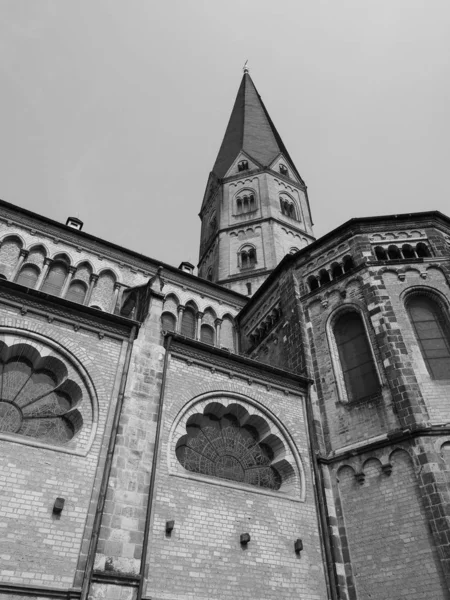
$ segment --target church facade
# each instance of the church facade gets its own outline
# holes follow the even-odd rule
[[[64,224],[0,201],[0,599],[230,600],[235,599],[375,600],[450,599],[450,289],[450,219],[437,211],[350,220],[316,241],[306,185],[288,153],[250,77],[245,71],[218,156],[209,177],[200,213],[202,224],[197,277],[188,262],[175,268],[83,232],[80,220],[71,218]]]

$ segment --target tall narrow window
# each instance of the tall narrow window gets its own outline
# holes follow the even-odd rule
[[[380,385],[369,343],[361,315],[354,311],[345,313],[339,317],[334,326],[334,333],[344,380],[349,400],[360,400],[370,396],[379,390]]]
[[[29,288],[34,288],[38,279],[39,271],[38,267],[31,265],[25,265],[21,270],[17,278],[16,283],[25,286]]]
[[[417,294],[408,299],[406,306],[415,331],[418,342],[424,359],[431,376],[434,379],[450,379],[450,324],[447,316],[436,301],[427,295]]]
[[[62,263],[55,263],[50,269],[47,276],[41,291],[45,293],[56,295],[60,294],[66,278],[67,274],[67,266]]]
[[[187,337],[191,338],[195,338],[195,314],[193,309],[186,307],[183,313],[181,328],[181,334]]]

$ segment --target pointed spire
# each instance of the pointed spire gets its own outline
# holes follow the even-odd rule
[[[223,178],[239,153],[243,151],[265,168],[281,153],[288,159],[295,170],[295,167],[261,99],[249,74],[248,61],[246,61],[243,70],[244,72],[231,115],[213,170],[217,177]]]

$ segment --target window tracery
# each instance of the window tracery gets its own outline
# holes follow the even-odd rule
[[[188,471],[199,474],[276,491],[292,485],[296,473],[288,459],[290,455],[284,443],[266,420],[259,415],[251,414],[243,405],[216,401],[207,404],[202,411],[191,415],[186,422],[186,434],[181,437],[176,444],[175,453],[179,463]]]
[[[42,356],[36,348],[26,343],[19,343],[9,346],[0,340],[0,433],[29,437],[55,445],[63,445],[70,441],[82,426],[82,417],[77,408],[82,400],[82,391],[78,384],[69,376],[67,367],[62,361],[54,356]]]

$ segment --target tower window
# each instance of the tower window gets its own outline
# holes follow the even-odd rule
[[[279,170],[282,175],[287,176],[288,176],[288,170],[286,166],[284,164],[280,163],[279,166]]]
[[[282,214],[292,219],[298,220],[296,208],[294,202],[291,198],[287,197],[280,197],[280,206]]]
[[[424,294],[418,294],[412,296],[406,303],[406,307],[413,325],[422,355],[432,378],[435,379],[450,379],[450,326],[448,317],[441,308],[436,300],[429,296]]]
[[[257,209],[256,204],[255,195],[249,192],[240,195],[236,200],[236,210],[237,214],[242,214],[252,212]]]
[[[240,260],[240,267],[243,269],[250,268],[254,267],[257,261],[256,258],[256,250],[252,247],[248,246],[241,249],[239,254]]]
[[[361,315],[355,311],[345,313],[339,317],[334,327],[334,334],[347,395],[350,400],[361,400],[379,391],[380,385],[370,346]]]
[[[243,160],[238,163],[238,170],[239,172],[244,171],[249,169],[248,161],[247,160]]]

